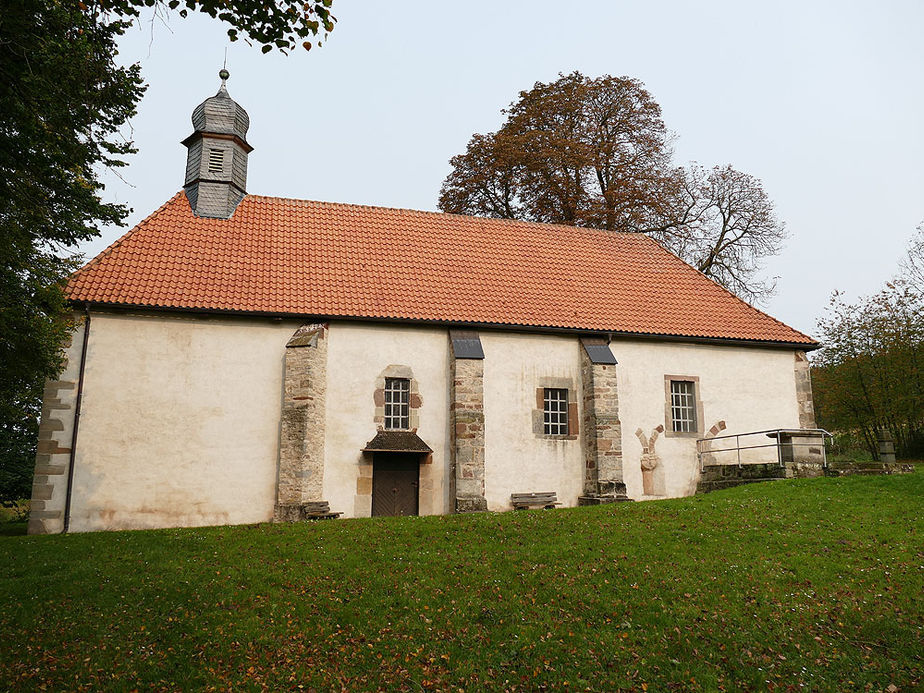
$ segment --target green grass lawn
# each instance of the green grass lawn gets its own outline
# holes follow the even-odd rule
[[[886,690],[891,684],[906,692],[922,684],[924,652],[924,475],[840,478],[763,483],[687,499],[560,510],[422,518],[406,518],[37,537],[0,536],[0,689],[138,689],[495,690]]]

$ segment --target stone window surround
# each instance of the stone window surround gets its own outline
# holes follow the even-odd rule
[[[680,380],[671,380],[671,403],[673,430],[677,432],[689,432],[696,429],[697,425],[695,394],[695,385],[692,381]]]
[[[544,388],[544,429],[546,434],[567,435],[570,429],[568,418],[568,391],[564,389],[550,388]]]
[[[571,378],[553,377],[543,377],[536,380],[536,408],[532,410],[532,429],[535,437],[548,440],[578,440],[580,431],[577,397],[577,389]],[[544,428],[545,393],[546,388],[567,390],[568,406],[568,433],[564,435],[560,434],[545,434]]]
[[[665,415],[664,436],[676,438],[702,438],[704,429],[704,409],[701,397],[700,378],[697,376],[668,374],[664,376],[665,398]],[[673,423],[671,407],[671,381],[682,381],[693,382],[694,386],[695,409],[696,415],[696,430],[688,432],[678,432],[673,430]]]
[[[422,399],[419,392],[418,382],[414,377],[412,369],[408,366],[391,364],[382,371],[377,377],[373,397],[375,406],[374,423],[378,431],[385,430],[385,378],[398,378],[408,380],[410,384],[409,403],[409,431],[416,432],[419,427],[419,411],[422,405]]]

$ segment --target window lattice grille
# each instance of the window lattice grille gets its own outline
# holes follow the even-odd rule
[[[557,388],[544,388],[544,405],[543,409],[544,433],[548,435],[568,435],[568,390]]]
[[[409,402],[410,380],[403,378],[386,378],[384,391],[385,399],[384,425],[385,429],[409,429]]]
[[[691,381],[671,381],[671,408],[672,428],[674,432],[693,432],[697,431],[695,392],[695,384]]]

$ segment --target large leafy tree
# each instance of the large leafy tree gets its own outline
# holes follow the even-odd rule
[[[43,378],[54,376],[60,366],[59,350],[69,327],[60,283],[76,263],[63,252],[66,247],[96,235],[96,225],[120,223],[127,211],[124,207],[103,202],[97,172],[101,166],[119,166],[133,147],[118,137],[119,128],[132,116],[143,89],[137,66],[119,67],[113,63],[116,39],[126,27],[122,20],[97,18],[74,3],[55,0],[8,0],[0,16],[0,299],[0,492],[5,497],[27,494],[31,475],[31,451]]]
[[[104,201],[98,173],[105,167],[119,167],[135,149],[119,134],[133,114],[144,90],[139,65],[119,66],[115,61],[118,39],[146,6],[157,12],[198,10],[226,22],[230,39],[241,38],[262,45],[264,51],[311,47],[310,37],[324,36],[334,27],[330,0],[49,0],[5,0],[0,15],[0,501],[29,496],[43,380],[56,376],[61,366],[61,349],[70,332],[69,313],[61,289],[64,279],[77,265],[80,257],[70,256],[66,249],[97,235],[99,226],[122,224],[129,209]]]
[[[919,458],[924,456],[924,223],[910,239],[906,256],[901,260],[898,278],[886,284],[880,292],[852,303],[845,301],[842,294],[835,293],[817,327],[823,346],[813,357],[813,379],[817,412],[820,424],[833,430],[853,432],[863,439],[872,454],[876,455],[876,436],[879,428],[889,429],[901,455]]]
[[[660,108],[638,79],[608,76],[589,78],[576,71],[550,83],[538,83],[504,111],[507,120],[497,132],[473,135],[465,152],[451,159],[452,171],[443,184],[438,206],[449,212],[596,227],[609,230],[648,233],[710,277],[748,300],[759,301],[770,295],[774,284],[759,279],[762,259],[779,251],[786,233],[758,179],[727,166],[707,170],[695,165],[683,169],[672,164],[671,138],[662,119]]]
[[[89,0],[85,2],[76,0],[90,12],[132,18],[138,18],[144,8],[153,8],[157,11],[176,10],[181,17],[186,17],[190,11],[204,13],[229,25],[227,33],[232,42],[242,37],[247,41],[261,45],[263,53],[275,49],[285,52],[300,46],[307,50],[312,47],[312,39],[319,36],[323,38],[333,29],[336,18],[331,14],[332,0]]]
[[[853,431],[861,435],[871,452],[875,454],[877,429],[888,428],[896,442],[899,455],[918,456],[924,453],[924,295],[919,288],[900,280],[888,284],[877,294],[854,303],[845,302],[840,294],[835,294],[818,326],[823,347],[813,359],[813,383],[819,424],[832,430]]]
[[[466,152],[451,159],[453,169],[441,191],[440,206],[444,211],[596,227],[615,230],[642,230],[657,224],[661,216],[652,201],[665,199],[661,192],[677,183],[670,165],[669,137],[661,117],[660,108],[637,80],[607,76],[591,80],[576,71],[549,84],[537,83],[532,90],[521,92],[519,100],[506,109],[507,121],[497,133],[473,136]]]

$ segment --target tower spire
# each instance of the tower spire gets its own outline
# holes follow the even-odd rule
[[[226,90],[226,83],[230,76],[230,74],[227,68],[227,47],[225,48],[223,65],[221,69],[218,74],[222,83],[220,88]]]
[[[225,66],[217,73],[222,83],[217,93],[199,105],[192,113],[193,133],[182,142],[188,149],[187,165],[184,188],[193,211],[197,216],[223,218],[230,218],[246,192],[247,160],[252,148],[245,138],[249,127],[249,117],[246,111],[229,96],[226,86],[230,74]]]

